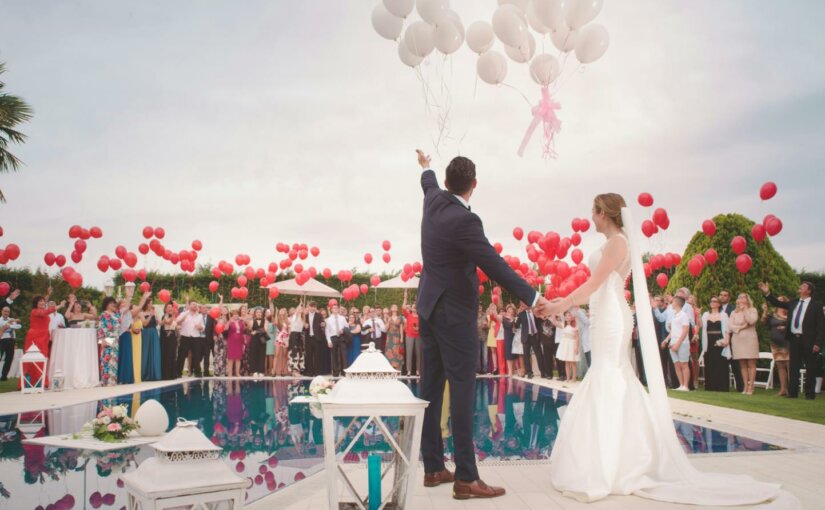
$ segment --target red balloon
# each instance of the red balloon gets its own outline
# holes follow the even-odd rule
[[[191,245],[193,250],[198,251],[200,251],[201,250],[203,246],[201,241],[196,239],[197,240],[193,240]]]
[[[124,261],[129,267],[134,268],[137,263],[137,255],[132,252],[127,252],[124,257],[122,257]]]
[[[648,238],[652,237],[658,230],[658,229],[652,220],[647,219],[642,222],[641,228],[644,235]]]
[[[147,255],[150,249],[149,245],[145,243],[141,243],[138,248],[138,251],[143,255]]]
[[[695,257],[688,262],[688,270],[694,277],[698,277],[702,270],[702,262]]]
[[[388,251],[391,249],[391,245],[390,241],[386,240],[385,239],[382,243],[382,247],[384,251]]]
[[[365,284],[361,284],[360,287],[360,292],[363,294],[367,294],[369,290],[369,287]]]
[[[122,261],[119,259],[115,258],[109,260],[109,265],[112,269],[116,271],[121,269],[122,265]]]
[[[126,248],[122,245],[118,245],[115,250],[115,253],[118,258],[123,259],[125,256],[127,252]]]
[[[731,247],[734,252],[738,255],[743,254],[747,246],[747,243],[744,237],[740,236],[737,236],[732,239],[731,243]]]
[[[209,289],[211,293],[216,293],[219,287],[219,283],[216,281],[211,281],[209,284]]]
[[[323,277],[326,279],[327,279],[331,278],[332,274],[331,270],[328,268],[324,268],[322,272]]]
[[[0,297],[4,297],[8,295],[10,291],[10,285],[6,282],[0,282]]]
[[[574,263],[577,264],[581,263],[583,259],[583,254],[581,250],[577,248],[571,252],[571,257]]]
[[[239,287],[243,287],[247,284],[248,280],[246,276],[245,276],[242,275],[237,278],[237,282],[239,286]]]
[[[77,272],[73,272],[68,278],[67,282],[72,289],[76,289],[82,286],[83,280],[82,275]]]
[[[669,279],[667,274],[663,273],[659,273],[656,278],[657,285],[661,288],[663,289],[667,286]]]
[[[522,228],[520,227],[515,227],[513,231],[513,235],[516,240],[521,241],[523,237],[524,233]]]
[[[643,264],[644,271],[645,273],[645,277],[648,278],[652,275],[653,270],[650,263],[647,262]]]
[[[49,252],[45,254],[44,259],[45,264],[50,267],[56,262],[56,257],[53,253]]]
[[[584,218],[580,219],[580,232],[584,233],[588,231],[590,227],[590,222],[587,218]]]
[[[707,263],[711,265],[715,265],[718,260],[718,254],[716,250],[712,248],[710,248],[705,252],[704,256]]]
[[[642,192],[638,197],[638,202],[641,206],[645,207],[649,207],[653,205],[654,200],[651,194],[646,192]]]
[[[307,259],[308,255],[308,254],[307,250],[303,249],[300,249],[298,253],[300,259],[303,260]]]
[[[373,287],[377,286],[381,281],[379,276],[377,275],[372,275],[370,279],[370,282]]]
[[[109,268],[109,261],[107,257],[106,256],[102,256],[97,262],[97,266],[100,271],[105,273]]]
[[[389,253],[384,253],[382,257],[382,258],[385,263],[389,263],[391,261],[391,257]]]
[[[574,233],[575,232],[579,232],[581,228],[581,220],[578,218],[574,218],[571,222],[571,227]]]
[[[709,219],[704,221],[702,225],[702,229],[705,235],[712,238],[715,234],[717,229],[714,221]]]
[[[669,219],[666,210],[662,208],[659,208],[654,211],[653,216],[653,222],[659,227],[666,230],[669,225]]]
[[[70,238],[79,238],[81,233],[82,229],[79,225],[74,225],[70,227],[69,232],[68,234]]]
[[[132,269],[127,269],[122,272],[122,276],[125,281],[130,282],[134,282],[137,276],[135,271]]]
[[[55,263],[56,263],[58,267],[62,267],[65,265],[66,261],[66,257],[63,255],[57,255],[55,259]]]
[[[768,200],[772,198],[776,195],[777,191],[777,185],[773,182],[769,181],[762,185],[760,192],[760,198],[763,200]]]
[[[84,228],[82,230],[81,228],[80,236],[79,234],[80,239],[86,240],[90,238],[91,236],[89,230],[88,230]]]
[[[756,223],[752,228],[752,237],[758,244],[764,241],[767,235],[765,227],[763,225]]]
[[[158,227],[154,229],[154,236],[159,239],[163,239],[165,236],[165,231],[162,227]]]
[[[310,254],[314,257],[318,257],[320,253],[320,249],[317,247],[314,246],[310,248]]]
[[[93,238],[97,239],[101,238],[103,234],[101,228],[95,226],[90,228],[89,230],[90,236]]]
[[[242,288],[238,289],[238,294],[240,299],[245,300],[248,296],[248,292],[249,292],[247,287],[240,287]]]
[[[269,297],[272,299],[277,299],[279,295],[280,291],[277,287],[274,286],[269,288]]]
[[[413,272],[415,273],[419,273],[422,271],[423,267],[421,263],[420,262],[416,262],[414,263],[413,264]]]
[[[765,225],[765,229],[770,236],[774,236],[778,235],[781,231],[783,227],[782,221],[778,217],[772,216],[774,217],[769,218]]]
[[[154,234],[154,230],[151,226],[147,226],[143,228],[142,233],[143,237],[146,239],[151,239]]]
[[[6,246],[5,250],[5,254],[8,259],[12,261],[16,260],[20,255],[20,250],[19,246],[13,243],[11,243]]]
[[[74,263],[80,263],[82,259],[82,255],[76,251],[72,251],[70,255],[71,258]]]
[[[737,269],[740,273],[744,274],[749,272],[752,266],[752,260],[750,256],[746,254],[740,254],[736,260],[736,265]]]
[[[579,246],[579,245],[581,241],[581,236],[579,233],[575,233],[570,236],[570,241],[573,246]]]
[[[83,240],[81,239],[77,239],[79,240],[76,240],[74,245],[75,249],[78,253],[82,254],[86,251],[87,247],[87,243]]]
[[[143,281],[140,286],[141,293],[145,293],[144,294],[150,291],[151,290],[151,286],[150,283]]]
[[[501,243],[496,242],[493,246],[496,253],[501,254],[503,250],[503,245],[502,247]]]
[[[669,269],[673,267],[674,265],[674,258],[672,254],[668,253],[664,255],[664,266]]]

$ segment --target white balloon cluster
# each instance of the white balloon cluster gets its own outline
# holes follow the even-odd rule
[[[559,76],[561,66],[556,56],[546,53],[536,54],[537,44],[536,35],[540,38],[547,37],[562,54],[574,51],[577,59],[583,64],[592,63],[604,55],[609,44],[609,34],[603,25],[592,23],[603,7],[603,0],[499,0],[490,23],[476,20],[465,29],[459,14],[450,9],[450,0],[383,0],[372,11],[372,24],[377,33],[386,39],[398,41],[398,57],[407,66],[416,67],[436,49],[445,56],[456,52],[465,40],[469,48],[478,55],[476,67],[478,75],[483,81],[492,84],[502,83],[507,75],[508,65],[507,58],[516,63],[523,64],[529,63],[530,77],[540,85],[547,86]],[[421,19],[411,22],[404,30],[404,22],[412,14],[415,9]],[[492,48],[497,38],[503,44],[504,54]]]

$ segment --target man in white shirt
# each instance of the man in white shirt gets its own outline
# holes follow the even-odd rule
[[[325,329],[328,345],[331,350],[331,356],[332,376],[339,377],[346,364],[347,351],[345,329],[348,333],[348,321],[340,312],[338,305],[333,305],[330,309],[330,314],[325,322]]]
[[[204,328],[204,322],[202,314],[199,311],[198,303],[193,300],[189,300],[187,310],[179,315],[176,322],[180,329],[180,342],[177,359],[177,372],[178,376],[182,375],[183,366],[187,356],[191,353],[191,360],[190,375],[197,377],[202,377],[202,372],[201,361],[203,357],[202,351],[205,343],[204,338],[200,336],[201,332]]]
[[[53,337],[54,333],[58,329],[66,328],[65,317],[57,311],[54,311],[50,316],[49,332],[51,337]],[[54,307],[58,309],[63,307],[64,303],[59,306],[58,307],[54,301],[49,301],[47,305],[48,308]]]
[[[690,378],[690,369],[689,365],[690,359],[689,324],[689,319],[684,310],[685,300],[677,294],[674,298],[671,305],[673,312],[670,333],[663,344],[669,346],[679,382],[680,386],[676,390],[683,391],[689,391],[688,386]]]
[[[0,381],[6,381],[7,377],[14,359],[14,352],[16,333],[21,327],[19,320],[10,318],[10,306],[3,306],[0,312],[0,353],[4,361]]]
[[[372,317],[366,320],[362,325],[362,338],[368,340],[366,341],[375,343],[378,350],[381,347],[380,340],[383,334],[387,331],[387,327],[380,315],[379,309],[372,309]]]

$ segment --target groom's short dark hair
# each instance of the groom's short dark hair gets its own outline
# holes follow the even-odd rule
[[[471,160],[465,157],[457,156],[448,165],[446,171],[446,185],[449,192],[461,195],[470,190],[476,177],[475,166]]]

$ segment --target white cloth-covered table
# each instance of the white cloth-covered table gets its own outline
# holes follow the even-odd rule
[[[64,389],[88,388],[99,386],[99,374],[97,330],[92,328],[67,328],[58,330],[54,333],[47,376],[52,380],[58,369],[64,373]]]

